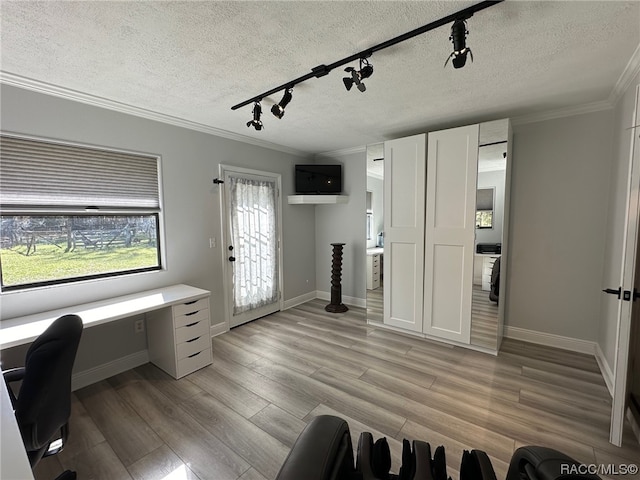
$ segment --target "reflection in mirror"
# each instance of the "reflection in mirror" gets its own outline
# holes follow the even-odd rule
[[[477,191],[476,210],[476,228],[480,229],[493,228],[494,195],[495,187],[483,188],[478,187]]]
[[[384,144],[377,144],[367,146],[367,200],[366,209],[367,221],[366,244],[367,248],[366,253],[366,297],[367,319],[371,321],[383,322],[383,258],[384,250],[383,221],[383,204]]]
[[[473,283],[471,332],[471,344],[496,351],[498,347],[499,303],[499,282],[500,262],[503,233],[503,220],[506,179],[508,124],[506,120],[480,124],[480,138],[476,206],[476,232]]]

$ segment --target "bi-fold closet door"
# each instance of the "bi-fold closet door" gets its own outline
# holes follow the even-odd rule
[[[470,342],[475,226],[475,212],[478,154],[479,124],[408,137],[385,142],[385,201],[384,324],[466,344]]]

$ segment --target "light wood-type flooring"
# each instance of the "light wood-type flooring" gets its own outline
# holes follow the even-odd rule
[[[482,290],[481,285],[473,285],[472,296],[472,308],[471,321],[470,344],[485,348],[493,351],[497,351],[498,311],[498,304],[489,300],[489,292]]]
[[[311,417],[322,414],[338,415],[349,421],[354,447],[361,431],[371,431],[376,439],[386,435],[392,451],[392,473],[399,470],[402,438],[418,439],[445,446],[450,474],[456,480],[462,449],[484,449],[491,458],[499,480],[504,480],[511,453],[521,445],[538,444],[558,449],[585,463],[640,463],[640,447],[627,428],[622,449],[608,443],[610,396],[592,357],[506,339],[498,357],[394,333],[365,324],[364,309],[354,308],[343,314],[327,314],[323,308],[326,302],[315,300],[237,328],[213,339],[214,364],[176,382],[150,363],[74,392],[69,445],[61,454],[42,460],[36,471],[37,480],[54,478],[63,467],[77,470],[80,479],[173,479],[256,480],[273,479],[300,431]]]

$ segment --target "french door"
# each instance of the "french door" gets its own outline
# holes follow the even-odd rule
[[[272,313],[281,310],[281,259],[280,244],[281,232],[280,175],[228,166],[221,166],[221,175],[224,179],[223,220],[224,228],[223,261],[225,265],[225,286],[227,305],[227,315],[230,328]]]

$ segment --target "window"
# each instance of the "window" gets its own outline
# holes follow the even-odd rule
[[[159,240],[160,212],[158,157],[95,148],[2,134],[0,139],[0,280],[4,291],[161,269],[161,260]]]
[[[481,188],[477,190],[476,211],[476,228],[481,229],[493,228],[493,217],[494,195],[494,187],[489,188]]]

